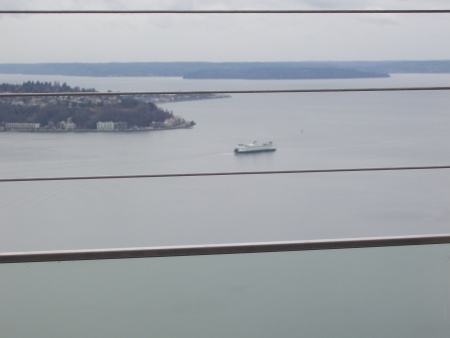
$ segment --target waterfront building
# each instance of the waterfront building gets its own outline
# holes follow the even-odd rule
[[[101,121],[97,122],[97,130],[102,131],[111,131],[115,129],[115,127],[114,122],[110,121],[104,122]]]
[[[72,123],[72,118],[69,117],[67,120],[68,121],[62,121],[57,123],[57,128],[63,130],[67,131],[74,130],[76,129],[76,125],[73,121]]]
[[[40,123],[6,123],[5,125],[5,129],[8,130],[36,130],[40,128]]]

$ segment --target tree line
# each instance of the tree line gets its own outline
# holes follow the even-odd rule
[[[91,88],[81,88],[77,86],[75,87],[68,86],[65,82],[61,85],[58,81],[52,82],[28,81],[21,84],[10,84],[6,83],[0,84],[0,92],[21,93],[51,93],[74,92],[95,92],[95,89]]]

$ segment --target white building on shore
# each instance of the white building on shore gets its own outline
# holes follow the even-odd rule
[[[97,121],[97,130],[102,131],[113,131],[115,129],[115,125],[114,122],[110,121],[106,122],[99,121],[98,123]]]
[[[98,123],[97,121],[97,130],[100,131],[108,131],[121,130],[125,130],[128,128],[128,124],[125,122],[114,122],[110,121],[106,122],[99,121]]]
[[[40,123],[6,123],[5,125],[5,129],[8,130],[36,130],[40,128]]]
[[[67,120],[68,121],[62,121],[57,124],[57,127],[60,129],[68,131],[74,130],[76,129],[76,125],[73,121],[72,123],[72,118],[69,117]]]

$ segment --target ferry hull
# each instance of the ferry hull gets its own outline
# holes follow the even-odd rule
[[[243,154],[259,152],[272,152],[276,150],[277,149],[267,149],[243,150],[236,149],[233,151],[237,154]]]

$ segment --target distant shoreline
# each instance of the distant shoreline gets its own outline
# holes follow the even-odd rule
[[[179,129],[191,129],[194,125],[184,126],[180,126],[161,128],[140,128],[136,129],[114,130],[103,130],[89,129],[67,130],[44,130],[46,129],[38,130],[0,130],[0,132],[11,133],[45,133],[49,134],[56,133],[54,134],[65,133],[123,133],[144,132],[159,131]]]
[[[429,60],[413,61],[403,60],[401,61],[311,61],[289,62],[154,62],[114,63],[41,63],[34,64],[18,63],[0,64],[0,73],[7,74],[40,75],[83,76],[96,77],[170,77],[216,79],[230,78],[235,79],[306,79],[325,78],[329,79],[385,77],[393,73],[450,73],[450,60]]]

